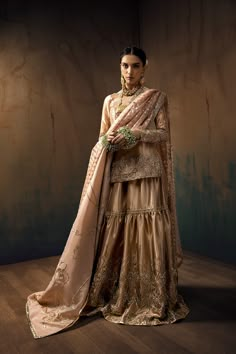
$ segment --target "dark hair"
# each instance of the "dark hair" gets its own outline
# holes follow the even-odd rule
[[[123,56],[128,55],[134,55],[138,57],[142,62],[145,67],[146,61],[146,55],[144,51],[140,48],[134,46],[130,46],[123,49],[120,55],[120,63],[123,57]]]

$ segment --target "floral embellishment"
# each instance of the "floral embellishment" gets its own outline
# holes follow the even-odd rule
[[[66,272],[67,265],[62,260],[58,266],[55,272],[54,277],[54,282],[56,286],[64,286],[69,280],[69,275],[67,271]]]
[[[119,148],[118,144],[111,144],[107,139],[107,135],[105,135],[107,134],[103,135],[100,139],[101,144],[104,146],[107,151],[111,151],[111,152],[119,150]]]
[[[122,127],[118,129],[118,133],[122,134],[124,137],[125,138],[127,147],[128,147],[132,146],[136,144],[136,140],[137,140],[135,135],[133,134],[131,130],[128,126],[123,126],[125,127]]]

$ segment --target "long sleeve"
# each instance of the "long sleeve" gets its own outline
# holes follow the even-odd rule
[[[139,141],[150,143],[155,143],[159,142],[166,141],[168,137],[168,129],[167,124],[166,113],[164,109],[162,107],[158,113],[155,119],[155,121],[156,129],[145,129],[147,130],[139,129],[138,130],[140,133],[140,139]]]
[[[108,130],[111,124],[109,112],[109,105],[111,97],[109,94],[104,100],[102,111],[101,122],[99,137],[102,137]]]

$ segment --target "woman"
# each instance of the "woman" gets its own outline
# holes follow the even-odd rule
[[[47,336],[72,325],[82,316],[91,315],[100,311],[107,320],[116,323],[135,325],[156,325],[173,323],[188,316],[189,308],[177,291],[178,279],[177,268],[181,265],[183,257],[178,230],[175,203],[175,190],[173,168],[173,153],[171,141],[167,96],[155,89],[148,89],[143,83],[146,64],[146,55],[142,49],[135,47],[126,47],[120,57],[122,89],[118,92],[107,96],[104,101],[99,141],[92,150],[78,213],[73,225],[67,242],[52,279],[46,290],[32,294],[28,298],[26,308],[32,332],[35,338]]]

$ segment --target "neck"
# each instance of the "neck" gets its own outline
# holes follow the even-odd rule
[[[125,83],[125,88],[128,90],[135,90],[133,89],[141,87],[140,83],[135,84],[131,84]]]
[[[128,90],[131,90],[135,87],[137,86],[130,84],[128,84],[126,83],[125,85]]]

